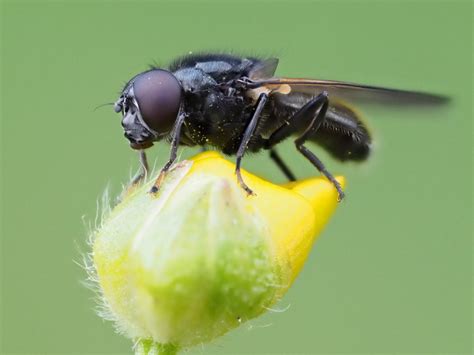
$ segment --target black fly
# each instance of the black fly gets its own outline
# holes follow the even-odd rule
[[[273,77],[279,61],[275,58],[263,59],[245,58],[222,54],[196,54],[178,58],[167,69],[153,68],[137,75],[128,82],[115,105],[115,111],[123,114],[122,125],[132,148],[140,151],[142,172],[135,180],[136,184],[146,175],[148,167],[144,150],[163,138],[171,141],[170,159],[163,168],[151,192],[157,192],[164,176],[176,159],[178,146],[213,146],[228,155],[236,155],[236,166],[235,171],[239,184],[249,195],[253,193],[243,180],[240,171],[241,161],[246,151],[256,152],[264,149],[269,150],[271,157],[289,180],[295,180],[295,176],[279,156],[274,146],[291,136],[296,136],[295,146],[337,189],[340,201],[344,196],[341,187],[324,165],[304,144],[308,141],[315,142],[339,160],[364,161],[369,155],[371,143],[370,134],[357,114],[346,102],[370,102],[404,104],[437,104],[446,101],[445,97],[427,94],[334,81]]]

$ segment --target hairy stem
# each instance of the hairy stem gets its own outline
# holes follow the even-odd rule
[[[174,344],[161,344],[153,342],[151,339],[140,339],[137,344],[135,348],[135,355],[174,355],[178,353],[178,346]]]

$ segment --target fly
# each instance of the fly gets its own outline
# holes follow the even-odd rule
[[[222,54],[194,54],[178,58],[166,69],[154,67],[133,77],[125,86],[114,107],[116,112],[122,112],[122,124],[125,136],[133,149],[139,150],[142,170],[133,183],[139,183],[146,175],[148,168],[145,151],[155,142],[165,139],[171,143],[171,153],[168,161],[162,169],[151,190],[156,194],[165,175],[176,159],[178,146],[212,146],[227,155],[236,155],[235,174],[240,185],[249,195],[254,193],[241,176],[241,162],[246,152],[269,151],[269,155],[289,180],[296,180],[295,176],[274,148],[287,138],[294,137],[295,148],[333,184],[338,193],[338,199],[342,200],[344,196],[341,186],[316,155],[306,146],[306,142],[314,142],[326,150],[335,158],[342,161],[362,161],[368,158],[371,148],[371,135],[359,115],[349,104],[368,103],[387,103],[398,105],[435,105],[448,101],[444,96],[337,81],[276,77],[275,72],[279,63],[277,58],[260,59]]]

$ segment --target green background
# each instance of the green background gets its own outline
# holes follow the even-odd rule
[[[115,333],[111,324],[94,315],[93,293],[81,285],[86,273],[74,263],[86,249],[87,230],[82,219],[94,222],[97,200],[108,183],[115,195],[137,168],[136,156],[122,136],[119,116],[109,107],[93,110],[97,105],[115,100],[123,82],[153,62],[166,63],[175,56],[195,50],[232,50],[238,53],[279,56],[281,61],[277,74],[335,79],[443,93],[454,98],[450,106],[423,110],[360,106],[375,137],[375,148],[371,159],[363,165],[338,163],[315,147],[321,158],[335,174],[344,174],[348,180],[347,197],[316,245],[301,275],[278,307],[285,312],[266,314],[209,345],[193,349],[190,354],[219,353],[467,353],[471,352],[472,286],[472,4],[468,1],[423,2],[393,1],[263,1],[91,2],[2,1],[1,82],[1,217],[1,289],[2,352],[20,353],[130,353],[131,342]],[[244,168],[277,182],[285,180],[264,153],[244,159]],[[285,142],[279,150],[301,178],[317,174],[313,167],[295,152],[292,142]],[[159,167],[168,155],[168,146],[160,145],[150,152]],[[188,157],[197,151],[185,148],[181,156]]]

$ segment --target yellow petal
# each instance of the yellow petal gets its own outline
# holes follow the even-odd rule
[[[288,266],[289,287],[301,270],[308,255],[315,239],[327,223],[338,204],[337,200],[338,194],[334,187],[327,179],[320,177],[279,185],[274,184],[242,170],[243,179],[256,195],[247,197],[249,209],[254,208],[266,219],[270,234],[276,245],[280,264]],[[191,159],[194,162],[189,175],[202,173],[220,176],[236,183],[235,165],[222,158],[216,151],[209,151],[198,155]],[[344,177],[337,177],[338,180],[344,188]]]
[[[295,239],[285,238],[285,247],[289,252],[290,262],[293,268],[293,280],[301,270],[305,262],[315,240],[329,220],[338,205],[338,194],[332,183],[322,177],[318,177],[293,183],[287,187],[304,197],[310,203],[313,208],[315,217],[312,232],[308,235],[300,235],[300,237]],[[345,181],[343,177],[335,177],[344,189]]]

